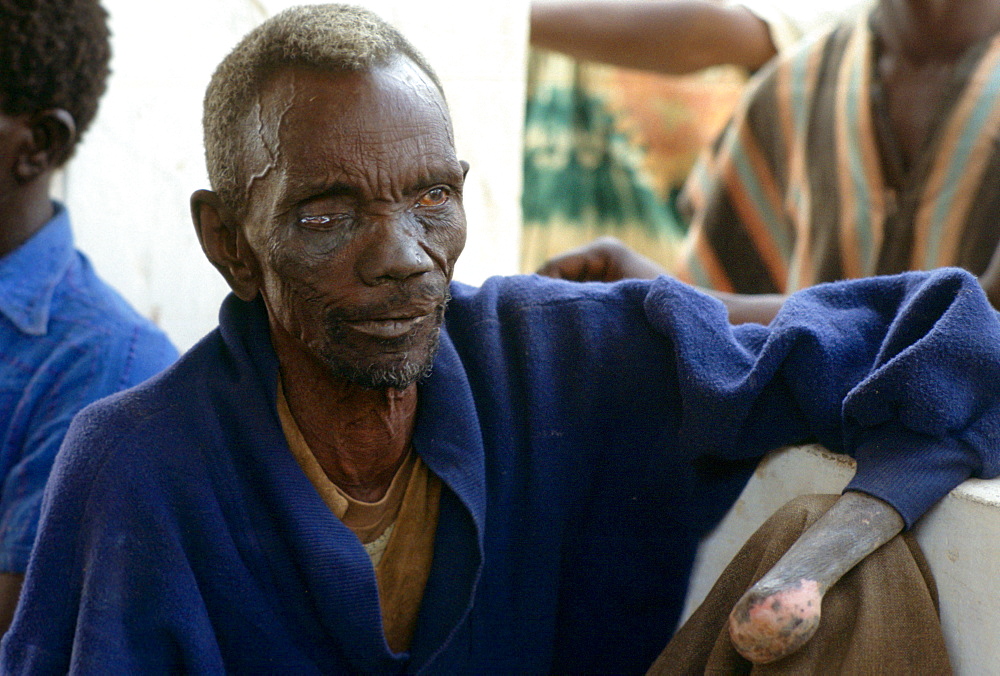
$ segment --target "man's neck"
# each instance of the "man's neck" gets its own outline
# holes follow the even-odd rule
[[[29,239],[51,219],[55,211],[49,197],[49,181],[38,179],[31,184],[6,193],[0,193],[0,256],[7,255]]]
[[[954,62],[973,44],[1000,31],[1000,4],[993,0],[880,0],[880,15],[876,28],[885,50],[900,58],[917,64],[932,61]]]
[[[282,385],[289,409],[311,450],[330,480],[353,498],[368,502],[377,501],[384,496],[396,471],[404,460],[409,449],[415,419],[417,392],[415,384],[404,390],[371,390],[331,377],[328,370],[309,358],[287,357],[281,360]]]

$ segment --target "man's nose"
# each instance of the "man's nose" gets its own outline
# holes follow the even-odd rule
[[[365,284],[374,285],[388,281],[401,281],[413,276],[425,273],[434,269],[434,262],[423,247],[421,241],[422,227],[407,216],[404,215],[392,218],[380,219],[369,233],[368,242],[358,262],[358,273]]]

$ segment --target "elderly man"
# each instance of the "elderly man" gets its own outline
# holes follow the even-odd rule
[[[247,36],[216,70],[205,99],[206,154],[213,190],[194,193],[191,210],[204,250],[234,290],[221,309],[220,326],[165,373],[78,416],[60,457],[21,605],[1,651],[3,673],[117,670],[132,673],[635,672],[647,668],[675,629],[697,541],[731,505],[760,455],[777,445],[810,437],[854,453],[860,468],[845,499],[875,505],[874,523],[912,524],[932,503],[969,475],[1000,473],[996,442],[1000,419],[994,388],[1000,373],[1000,323],[973,279],[960,270],[824,287],[794,298],[774,325],[730,328],[722,305],[673,280],[585,286],[534,277],[492,279],[479,290],[449,281],[466,237],[461,188],[468,167],[456,158],[446,103],[431,68],[398,33],[362,9],[326,5],[295,8],[274,17]],[[855,540],[870,540],[870,529],[854,525]]]
[[[86,258],[74,249],[68,210],[48,197],[53,175],[68,159],[96,113],[107,75],[110,52],[105,12],[96,0],[38,0],[29,3],[0,0],[0,347],[0,587],[0,634],[9,626],[36,533],[44,487],[55,456],[73,416],[86,405],[102,397],[141,382],[170,364],[178,356],[167,338],[97,277]]]

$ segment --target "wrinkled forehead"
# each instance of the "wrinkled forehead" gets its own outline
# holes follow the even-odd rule
[[[394,139],[403,142],[412,138],[436,139],[452,153],[454,144],[450,116],[443,96],[427,75],[408,59],[400,58],[387,65],[363,71],[331,72],[302,67],[284,68],[270,77],[262,88],[259,103],[259,119],[249,121],[265,144],[276,150],[308,146],[344,144],[349,147],[354,144],[380,141],[390,145]]]

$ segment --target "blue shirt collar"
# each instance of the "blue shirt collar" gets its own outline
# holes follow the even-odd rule
[[[52,219],[26,242],[9,254],[0,259],[0,312],[5,316],[21,331],[29,335],[44,335],[47,331],[52,301],[56,285],[63,277],[72,260],[74,249],[74,243],[67,209],[60,204],[54,203],[56,211]]]

